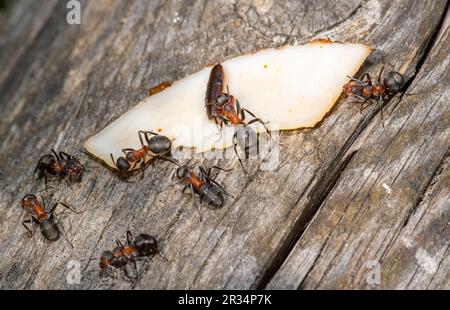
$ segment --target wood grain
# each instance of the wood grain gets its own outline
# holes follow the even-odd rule
[[[18,1],[0,22],[0,55],[10,55],[10,61],[2,59],[0,65],[8,65],[7,72],[0,75],[0,175],[1,201],[39,190],[43,185],[30,182],[33,168],[39,157],[53,147],[77,154],[90,167],[80,184],[70,185],[62,182],[44,196],[54,201],[65,201],[84,211],[81,215],[64,212],[58,214],[76,248],[71,249],[63,239],[51,244],[36,235],[36,246],[22,228],[17,200],[0,205],[1,244],[0,261],[0,288],[69,288],[73,289],[120,288],[367,288],[364,265],[367,260],[381,260],[382,287],[409,287],[448,288],[448,224],[448,176],[449,118],[448,34],[447,1],[269,1],[82,1],[82,25],[67,25],[65,1],[41,7],[35,22],[19,21],[26,13],[27,1]],[[172,181],[173,165],[159,162],[148,168],[144,180],[134,184],[123,182],[102,165],[78,152],[83,142],[145,97],[149,87],[165,80],[177,80],[210,64],[263,48],[302,43],[318,37],[369,44],[377,49],[362,69],[375,75],[384,62],[408,76],[408,95],[397,95],[384,108],[384,129],[376,106],[359,113],[359,106],[346,99],[341,101],[317,128],[281,133],[280,163],[274,171],[262,171],[256,161],[249,164],[250,176],[246,178],[235,160],[197,160],[194,164],[232,166],[234,171],[219,174],[218,179],[233,196],[222,210],[203,209],[204,220],[200,223],[190,195],[181,195],[181,186]],[[88,265],[89,259],[99,257],[103,250],[112,248],[116,239],[123,239],[127,229],[156,235],[169,262],[156,258],[139,265],[141,279],[135,286],[122,277],[100,276],[96,261]],[[80,285],[67,282],[70,261],[77,261],[84,269]],[[383,182],[393,191],[387,195]]]

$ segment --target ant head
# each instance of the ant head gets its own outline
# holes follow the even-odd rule
[[[391,91],[400,91],[403,87],[405,83],[405,79],[403,75],[395,71],[390,71],[392,72],[387,73],[383,81],[386,88]]]
[[[112,252],[110,251],[104,251],[101,256],[99,265],[101,269],[102,268],[103,268],[110,264],[111,261],[114,257]]]
[[[119,157],[116,162],[116,164],[117,168],[121,171],[127,171],[130,167],[130,163],[123,157]]]
[[[37,197],[33,194],[26,194],[22,199],[21,204],[24,208],[33,206],[34,205],[37,203],[39,203]]]
[[[158,247],[156,239],[154,237],[147,234],[138,234],[134,240],[134,244],[138,251],[141,255],[149,255],[158,253]]]
[[[220,107],[224,106],[226,104],[232,100],[232,96],[226,93],[223,93],[216,97],[216,105]]]
[[[181,179],[182,179],[188,176],[189,170],[189,169],[186,165],[184,166],[180,166],[177,170],[177,177]]]

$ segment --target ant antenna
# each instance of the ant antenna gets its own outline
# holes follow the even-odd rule
[[[9,202],[17,200],[23,199],[24,196],[20,196],[22,197],[18,197],[2,201],[0,201],[0,204],[3,203]],[[47,188],[45,188],[41,190],[34,192],[36,194],[40,193],[49,189],[53,189],[55,187],[49,187]]]

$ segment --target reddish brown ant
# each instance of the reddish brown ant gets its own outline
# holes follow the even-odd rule
[[[354,97],[361,100],[361,111],[363,110],[366,102],[376,100],[380,107],[382,119],[383,117],[383,105],[386,99],[390,96],[401,91],[401,90],[405,84],[405,79],[403,75],[395,71],[389,71],[381,82],[381,77],[384,69],[384,65],[380,70],[376,84],[373,84],[369,73],[364,74],[362,80],[350,77],[351,79],[343,88],[344,92],[347,96]]]
[[[73,246],[69,239],[68,239],[63,226],[58,221],[54,213],[54,212],[59,204],[77,214],[82,213],[77,211],[68,205],[62,202],[57,202],[48,210],[46,210],[45,202],[41,195],[42,204],[34,194],[27,194],[22,199],[20,204],[22,209],[30,215],[30,219],[22,221],[22,224],[27,230],[32,237],[35,231],[35,225],[39,226],[41,232],[45,239],[53,242],[59,239],[62,231],[65,238],[73,249]],[[31,228],[26,225],[31,223]]]
[[[262,124],[270,137],[272,136],[265,123],[261,119],[256,117],[251,111],[241,107],[239,102],[234,96],[229,94],[229,90],[227,85],[227,93],[223,92],[224,71],[221,64],[216,64],[211,70],[206,92],[205,105],[207,112],[208,118],[213,120],[222,128],[223,124],[227,125],[230,124],[236,127],[233,137],[233,144],[234,150],[238,158],[240,164],[245,173],[247,172],[237,151],[236,144],[245,152],[245,158],[248,158],[251,151],[258,151],[258,141],[256,132],[248,125],[258,122]],[[250,121],[245,123],[245,115],[246,113],[254,118]]]
[[[112,251],[104,251],[101,256],[99,264],[100,269],[104,270],[107,268],[119,269],[123,270],[125,276],[131,280],[137,280],[139,276],[137,270],[136,261],[142,258],[157,255],[167,261],[167,259],[159,251],[156,238],[150,235],[142,233],[136,236],[133,241],[131,232],[128,230],[126,234],[127,236],[127,241],[125,246],[120,240],[115,241],[117,245]],[[132,263],[136,276],[137,277],[131,277],[126,268],[129,263]]]
[[[192,198],[195,202],[195,194],[199,195],[200,201],[201,204],[205,203],[215,209],[222,208],[225,202],[224,195],[228,195],[225,189],[211,177],[211,173],[212,169],[216,169],[224,171],[230,171],[230,170],[221,168],[217,166],[212,166],[206,170],[200,166],[198,175],[189,168],[188,163],[185,165],[179,166],[176,172],[177,176],[185,185],[181,193],[184,193],[186,189],[190,189],[192,196]],[[200,221],[202,221],[202,216],[200,208],[196,205],[200,217]]]
[[[61,179],[68,176],[70,182],[77,182],[81,180],[85,168],[77,158],[73,156],[61,151],[58,154],[53,148],[50,154],[43,155],[39,160],[37,165],[34,171],[34,174],[38,173],[38,179],[44,178],[46,186],[47,184],[47,178],[50,176],[57,176]]]
[[[138,134],[141,145],[141,148],[137,150],[130,148],[125,148],[121,150],[124,153],[125,157],[119,157],[115,162],[113,155],[110,153],[111,158],[114,164],[119,171],[121,175],[125,175],[130,172],[139,164],[142,171],[142,179],[144,175],[144,167],[145,159],[149,156],[153,158],[160,158],[166,160],[173,161],[168,156],[170,156],[172,144],[170,139],[165,136],[149,131],[139,131]],[[144,144],[143,135],[147,144],[147,145]],[[150,139],[149,135],[153,135]]]

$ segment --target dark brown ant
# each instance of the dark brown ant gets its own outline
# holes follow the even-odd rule
[[[212,169],[216,169],[224,171],[230,171],[230,170],[221,168],[216,166],[212,166],[206,170],[200,166],[198,175],[191,170],[187,164],[178,168],[176,172],[177,177],[185,184],[182,193],[189,188],[191,192],[193,200],[195,200],[195,194],[199,195],[200,201],[201,204],[205,203],[215,209],[219,209],[223,207],[225,202],[224,195],[228,195],[225,189],[210,176]],[[200,217],[200,221],[202,221],[202,216],[200,208],[196,205]]]
[[[369,73],[364,73],[362,80],[350,77],[351,79],[343,88],[344,92],[347,96],[354,97],[361,101],[361,111],[363,110],[366,102],[376,100],[380,107],[382,119],[383,117],[383,110],[382,108],[385,101],[388,97],[396,93],[400,92],[405,84],[405,79],[403,75],[395,71],[389,71],[381,82],[381,77],[384,69],[384,65],[378,75],[377,83],[373,84]]]
[[[138,279],[138,275],[136,263],[138,259],[155,255],[158,255],[165,260],[168,260],[159,251],[156,238],[150,235],[143,233],[136,236],[133,241],[131,232],[128,229],[127,234],[127,241],[125,246],[120,240],[116,241],[117,246],[111,251],[104,251],[101,256],[99,264],[100,269],[104,270],[107,268],[119,269],[124,271],[126,277],[133,281]],[[132,263],[136,276],[137,277],[131,277],[126,268],[129,263]]]
[[[77,214],[82,213],[77,211],[68,205],[62,202],[56,202],[47,212],[44,199],[41,196],[42,204],[34,194],[26,194],[21,201],[21,208],[30,215],[30,219],[22,221],[22,224],[33,237],[36,225],[39,226],[41,232],[45,239],[53,242],[59,239],[62,231],[65,238],[73,249],[73,245],[67,237],[64,228],[61,223],[59,223],[54,213],[54,212],[59,204]],[[26,225],[31,223],[31,228]]]
[[[85,168],[77,158],[73,156],[61,151],[58,154],[53,148],[50,154],[43,155],[39,160],[37,165],[33,173],[38,175],[38,179],[44,178],[47,187],[47,178],[51,176],[57,176],[62,179],[68,176],[70,182],[79,182],[81,179]]]
[[[124,153],[125,157],[119,157],[116,161],[111,153],[110,154],[112,160],[121,175],[125,176],[126,174],[130,172],[139,164],[142,171],[142,179],[144,175],[144,168],[145,159],[149,156],[153,158],[160,158],[166,160],[173,161],[167,156],[170,156],[172,144],[170,139],[165,136],[149,131],[139,131],[138,134],[141,145],[141,148],[137,150],[130,148],[125,148],[121,150]],[[142,136],[144,136],[147,145],[145,145]],[[150,139],[149,135],[153,135]]]

